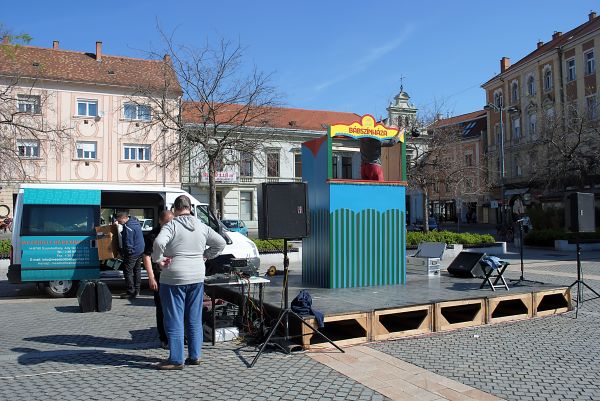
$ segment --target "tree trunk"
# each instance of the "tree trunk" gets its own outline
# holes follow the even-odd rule
[[[429,226],[428,221],[429,217],[428,202],[429,197],[427,188],[422,191],[423,193],[423,232],[427,233],[428,231],[429,233]]]
[[[215,168],[215,164],[216,164],[214,159],[209,159],[208,168],[209,166],[209,175],[208,173],[209,181],[209,208],[212,214],[216,217],[218,217],[216,211],[217,204],[216,199],[216,195]]]

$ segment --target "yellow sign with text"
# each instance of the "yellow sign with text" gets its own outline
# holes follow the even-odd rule
[[[399,129],[388,127],[376,122],[373,116],[367,114],[362,117],[360,122],[355,122],[349,125],[343,124],[330,125],[330,137],[343,136],[358,139],[366,137],[382,140],[390,139],[398,135],[399,141],[404,142],[404,131],[399,133]]]

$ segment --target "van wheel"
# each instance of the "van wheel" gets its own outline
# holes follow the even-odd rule
[[[47,295],[54,298],[64,298],[71,297],[75,296],[77,288],[76,281],[70,280],[55,280],[44,283],[44,289]]]

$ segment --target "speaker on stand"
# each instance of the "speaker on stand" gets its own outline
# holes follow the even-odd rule
[[[590,299],[600,298],[600,294],[584,282],[581,265],[581,242],[599,242],[597,241],[582,241],[578,234],[586,232],[595,232],[595,202],[593,193],[586,193],[576,192],[568,195],[566,199],[565,210],[565,220],[567,230],[575,233],[575,241],[569,241],[569,243],[576,243],[577,279],[568,287],[571,288],[577,285],[576,316],[577,319],[579,307],[584,302],[583,295],[584,286],[596,296]]]
[[[258,193],[259,238],[264,240],[273,239],[283,239],[284,273],[283,277],[284,307],[281,311],[277,320],[269,332],[265,340],[261,345],[257,354],[254,358],[249,367],[253,367],[268,344],[273,344],[290,355],[291,349],[289,338],[289,316],[295,317],[303,324],[322,337],[337,349],[343,353],[344,351],[316,328],[309,324],[300,316],[289,308],[288,284],[289,273],[289,259],[287,255],[287,241],[291,239],[300,239],[309,235],[309,226],[307,200],[307,183],[293,183],[262,183]],[[272,342],[273,336],[278,327],[283,322],[284,336],[276,342]]]

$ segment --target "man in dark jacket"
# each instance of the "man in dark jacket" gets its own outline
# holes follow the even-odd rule
[[[157,328],[162,347],[168,350],[168,338],[164,328],[162,307],[159,293],[160,277],[160,268],[157,264],[153,264],[151,260],[151,256],[153,249],[153,244],[155,239],[159,234],[162,227],[174,218],[174,214],[169,210],[163,210],[159,216],[159,225],[153,228],[149,235],[145,238],[145,248],[143,258],[143,263],[148,275],[149,288],[153,291],[156,311],[156,316]]]
[[[141,283],[141,273],[142,257],[145,246],[143,234],[139,221],[134,217],[129,217],[127,212],[119,212],[117,215],[117,222],[123,226],[122,234],[122,247],[124,271],[124,275],[127,287],[127,292],[121,295],[121,298],[135,298],[139,295]]]

